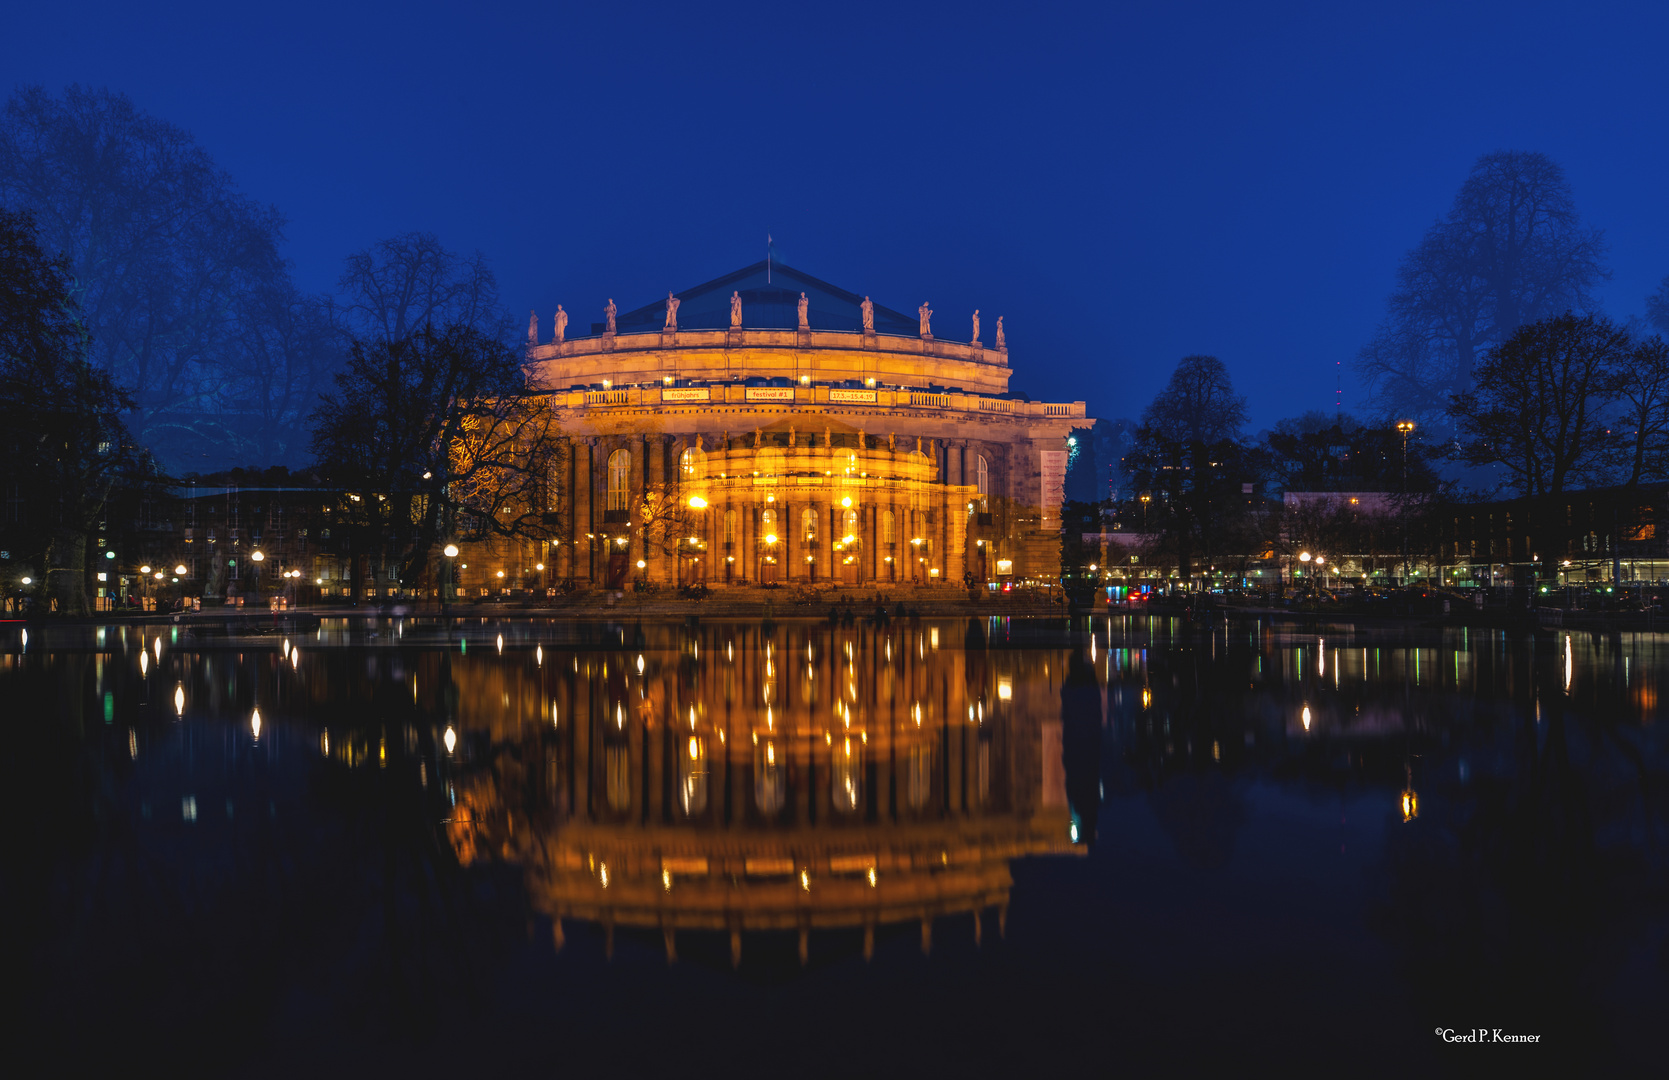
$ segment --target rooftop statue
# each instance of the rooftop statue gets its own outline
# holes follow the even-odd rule
[[[677,328],[677,312],[681,301],[669,291],[666,306],[666,320],[664,330],[668,332],[675,332]]]
[[[972,315],[972,332],[971,343],[975,345],[980,345],[980,314],[977,308]]]
[[[918,312],[920,323],[920,336],[924,339],[931,339],[932,335],[930,327],[930,319],[932,312],[926,301],[918,308]]]
[[[1006,350],[1006,343],[1003,322],[1003,316],[997,318],[995,348],[1000,351]]]
[[[730,302],[730,324],[732,329],[739,329],[742,325],[742,304],[738,292],[734,290]]]
[[[865,296],[861,305],[862,317],[862,328],[864,333],[874,333],[874,305],[869,297]]]
[[[606,325],[606,332],[613,335],[616,331],[616,319],[617,309],[614,301],[610,298],[605,309]]]
[[[794,448],[797,444],[796,437],[796,429],[792,424],[789,429],[789,446]]]
[[[565,333],[568,320],[568,315],[559,303],[554,319],[554,342],[561,345],[565,340]]]
[[[530,317],[528,327],[528,343],[530,346],[538,344],[538,318],[536,312],[530,310]]]
[[[805,293],[801,292],[798,302],[798,328],[803,331],[809,330],[808,315],[808,300]]]

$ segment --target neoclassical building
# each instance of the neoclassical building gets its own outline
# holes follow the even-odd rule
[[[528,351],[531,370],[569,440],[554,520],[558,534],[546,557],[556,578],[616,586],[630,578],[680,585],[821,582],[885,585],[1050,580],[1058,574],[1057,522],[1070,429],[1090,423],[1083,402],[1043,403],[1010,390],[1009,356],[1000,319],[938,314],[936,326],[965,341],[941,338],[926,305],[912,318],[790,268],[763,262],[618,315],[613,303],[587,337],[569,337],[566,311],[557,313],[554,340],[543,340],[530,320]]]

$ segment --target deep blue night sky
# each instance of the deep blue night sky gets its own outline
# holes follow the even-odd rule
[[[1602,293],[1610,315],[1627,319],[1669,270],[1669,4],[1634,4],[1330,4],[748,4],[178,4],[162,15],[130,3],[81,2],[9,10],[0,48],[4,84],[109,86],[192,133],[247,191],[288,216],[289,253],[304,288],[329,288],[346,253],[397,231],[430,229],[452,248],[485,252],[518,321],[536,306],[546,333],[558,302],[583,330],[611,295],[626,310],[762,258],[768,231],[788,264],[907,312],[929,299],[938,336],[965,341],[970,311],[1005,315],[1017,388],[1054,400],[1087,399],[1093,416],[1136,416],[1185,353],[1218,354],[1249,398],[1254,428],[1308,408],[1331,409],[1340,360],[1347,408],[1362,398],[1348,365],[1380,318],[1399,258],[1447,207],[1477,155],[1500,148],[1543,151],[1565,167],[1583,218],[1607,232],[1614,278]]]

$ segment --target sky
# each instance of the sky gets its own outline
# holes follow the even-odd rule
[[[348,253],[405,230],[431,230],[450,248],[485,254],[513,316],[537,308],[546,333],[558,302],[584,328],[612,296],[624,311],[762,259],[769,233],[783,262],[906,313],[930,301],[937,336],[965,341],[972,311],[1004,316],[1015,388],[1049,400],[1086,400],[1092,417],[1137,417],[1183,355],[1208,352],[1227,364],[1256,430],[1303,411],[1364,402],[1350,363],[1382,317],[1400,258],[1445,211],[1478,155],[1500,149],[1542,151],[1564,167],[1584,221],[1605,230],[1613,276],[1599,294],[1609,315],[1630,318],[1669,270],[1669,4],[1459,3],[683,4],[136,4],[86,1],[9,10],[0,44],[0,86],[106,86],[192,133],[248,194],[287,216],[287,254],[304,289],[331,289]]]

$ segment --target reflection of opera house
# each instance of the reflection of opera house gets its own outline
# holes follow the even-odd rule
[[[532,370],[572,442],[562,490],[572,492],[550,559],[557,577],[617,585],[627,574],[665,582],[723,584],[817,581],[900,584],[1054,577],[1059,560],[1052,516],[1064,478],[1066,433],[1086,422],[1083,402],[1046,404],[1009,391],[1008,352],[996,319],[969,344],[932,335],[928,313],[910,318],[784,266],[761,263],[593,326],[591,335],[564,339],[528,344]],[[972,327],[967,316],[941,317],[938,326]]]
[[[678,930],[725,932],[736,960],[748,931],[799,931],[803,959],[813,930],[863,930],[867,954],[877,927],[919,922],[925,949],[936,917],[973,914],[978,935],[981,913],[1007,914],[1012,858],[1080,850],[1063,761],[1060,698],[1049,684],[1062,677],[1061,653],[1036,651],[993,660],[983,649],[941,648],[939,628],[850,628],[802,625],[785,629],[709,628],[686,633],[678,650],[602,652],[558,660],[536,707],[555,720],[556,744],[547,766],[548,814],[513,834],[535,904],[554,918],[560,946],[564,918],[615,926],[660,929],[671,954]],[[454,838],[467,862],[494,819],[496,799],[466,790]],[[503,686],[460,683],[461,699],[493,702],[510,695]]]

